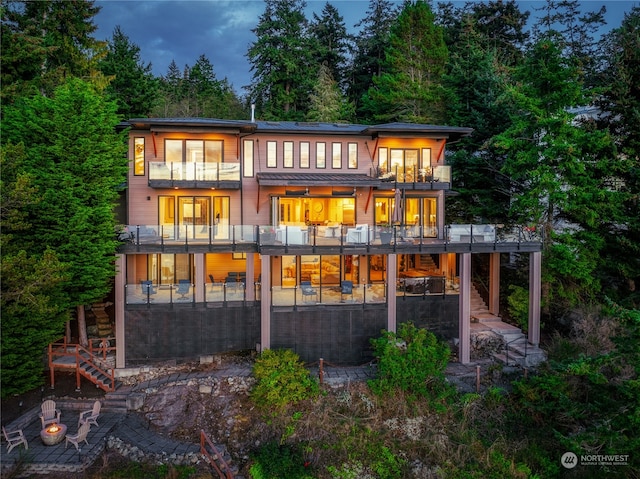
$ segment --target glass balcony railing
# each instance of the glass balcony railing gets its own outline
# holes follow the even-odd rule
[[[387,283],[354,284],[347,293],[338,284],[301,286],[271,286],[271,306],[279,306],[283,307],[298,306],[352,304],[386,304],[388,294],[404,297],[418,297],[459,293],[458,278],[445,279],[442,275],[416,278],[398,278],[395,289],[389,291]],[[255,301],[262,301],[262,285],[259,281],[249,284],[240,281],[207,283],[201,285],[191,284],[158,284],[151,281],[144,281],[139,284],[125,284],[125,301],[127,305],[178,304],[192,304],[196,302],[196,288],[202,288],[203,303],[247,302],[247,288],[253,288]]]
[[[365,225],[306,226],[288,225],[277,226],[265,225],[232,225],[220,223],[215,225],[200,224],[166,225],[125,225],[118,232],[118,239],[125,244],[142,245],[231,245],[252,244],[260,246],[308,246],[312,247],[333,246],[345,247],[358,246],[400,246],[446,244],[473,244],[542,243],[541,229],[535,226],[519,226],[509,227],[502,225],[480,224],[454,224],[446,225],[441,232],[434,226],[414,225],[410,226],[400,225],[387,226],[379,225]]]
[[[410,165],[403,167],[397,165],[388,170],[380,170],[377,177],[383,181],[402,183],[435,183],[439,182],[446,183],[451,183],[451,165],[445,165],[432,166],[424,168],[416,168]]]
[[[212,182],[227,181],[240,181],[240,163],[181,163],[149,162],[149,180],[188,181]]]

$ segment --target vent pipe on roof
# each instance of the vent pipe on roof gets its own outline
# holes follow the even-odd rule
[[[255,122],[255,107],[256,105],[252,103],[251,106],[251,121],[252,123]]]

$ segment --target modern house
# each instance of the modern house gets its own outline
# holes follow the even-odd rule
[[[126,219],[119,237],[123,244],[118,252],[113,311],[117,349],[116,368],[125,368],[151,361],[192,359],[217,353],[250,349],[291,348],[307,363],[322,359],[337,364],[357,364],[371,359],[370,338],[379,336],[381,330],[395,330],[399,322],[410,321],[458,344],[458,361],[470,362],[470,335],[475,323],[483,320],[473,306],[472,259],[483,257],[488,268],[480,296],[489,316],[498,322],[501,261],[509,253],[528,254],[530,266],[528,346],[536,347],[539,339],[541,243],[530,230],[485,224],[445,225],[446,198],[454,191],[451,168],[445,161],[447,146],[472,133],[468,128],[399,123],[373,125],[197,119],[143,118],[128,120],[130,169],[126,194]]]

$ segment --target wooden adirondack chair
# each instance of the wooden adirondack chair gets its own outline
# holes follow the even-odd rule
[[[28,449],[28,442],[21,429],[16,430],[8,432],[3,425],[2,430],[5,438],[7,442],[7,446],[8,450],[7,453],[10,453],[13,448],[23,443],[26,449]]]
[[[80,449],[79,444],[84,441],[88,446],[87,436],[90,430],[90,425],[87,421],[81,424],[78,430],[78,433],[74,435],[66,435],[65,450],[69,444],[67,443],[72,443],[78,451]]]
[[[98,400],[96,400],[93,405],[92,410],[81,411],[79,418],[78,427],[85,422],[91,424],[98,426],[97,419],[99,416],[101,408],[101,402]]]
[[[46,428],[47,426],[51,424],[60,422],[61,411],[58,408],[57,410],[55,401],[51,400],[45,400],[41,406],[41,413],[39,414],[42,424],[42,429]]]

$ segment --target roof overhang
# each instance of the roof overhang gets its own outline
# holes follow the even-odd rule
[[[255,174],[259,185],[264,186],[325,186],[329,185],[338,186],[361,187],[376,187],[382,182],[378,178],[373,178],[364,174],[355,174],[319,173],[315,174],[309,173],[302,173],[263,172]]]

